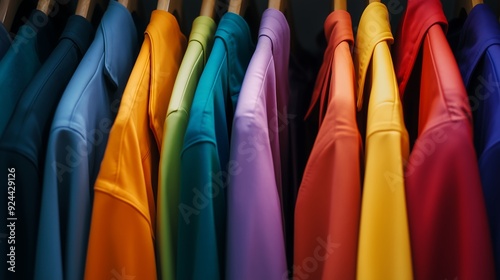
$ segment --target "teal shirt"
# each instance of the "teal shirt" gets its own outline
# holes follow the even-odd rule
[[[20,28],[12,44],[7,52],[0,62],[0,136],[2,136],[5,129],[24,90],[35,75],[54,47],[57,42],[58,35],[48,17],[42,11],[34,10],[27,23]]]
[[[205,16],[200,16],[194,20],[187,48],[174,85],[164,125],[164,134],[161,152],[160,171],[160,183],[158,188],[157,233],[156,239],[161,273],[161,279],[175,279],[175,272],[177,248],[178,214],[181,168],[181,154],[184,137],[187,127],[191,106],[199,80],[208,58],[211,49],[216,28],[216,24],[212,18]]]
[[[226,191],[228,172],[236,172],[234,164],[229,164],[229,148],[232,122],[237,101],[245,73],[254,50],[254,45],[251,38],[249,27],[242,17],[233,13],[226,13],[222,18],[216,32],[213,48],[196,90],[181,155],[181,182],[178,227],[177,278],[185,280],[196,279],[210,280],[223,279],[225,274],[226,210]]]

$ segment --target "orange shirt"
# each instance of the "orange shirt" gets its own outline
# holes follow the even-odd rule
[[[311,106],[312,109],[320,98],[320,128],[311,154],[309,158],[298,194],[295,213],[294,275],[300,279],[355,279],[356,269],[361,190],[360,160],[361,152],[361,140],[356,121],[355,86],[355,73],[350,48],[354,42],[349,12],[339,10],[330,14],[325,23],[325,34],[329,43],[316,83]]]
[[[95,193],[85,275],[85,279],[92,280],[96,279],[131,278],[148,280],[157,278],[157,271],[155,263],[155,204],[160,150],[163,136],[164,122],[174,83],[186,46],[186,40],[181,32],[174,16],[165,11],[156,10],[152,14],[151,21],[147,28],[143,45],[124,92],[117,117],[110,133],[108,144],[97,180],[94,187]]]

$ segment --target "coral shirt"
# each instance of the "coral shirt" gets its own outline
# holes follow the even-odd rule
[[[360,158],[362,147],[361,139],[356,121],[355,80],[355,72],[350,48],[354,42],[350,14],[339,10],[330,14],[325,22],[325,32],[328,42],[328,47],[316,83],[311,108],[316,107],[320,101],[320,117],[321,125],[304,173],[297,200],[295,211],[294,276],[304,280],[306,275],[313,279],[355,279],[356,269],[361,192]],[[311,271],[310,256],[315,258],[318,268]]]

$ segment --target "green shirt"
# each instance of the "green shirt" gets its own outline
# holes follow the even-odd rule
[[[159,265],[162,279],[175,279],[175,272],[177,245],[177,225],[179,212],[178,210],[181,172],[180,168],[181,162],[181,153],[184,136],[187,127],[191,106],[196,88],[209,54],[216,28],[216,24],[211,17],[201,16],[194,20],[188,46],[178,73],[174,86],[164,126],[164,133],[161,156],[160,169],[160,181],[158,193],[157,238],[157,244],[159,259]]]
[[[176,279],[188,280],[193,279],[211,280],[224,279],[226,220],[226,190],[228,174],[234,172],[234,168],[229,162],[229,147],[232,123],[238,97],[246,71],[255,47],[252,41],[248,25],[241,16],[229,12],[222,17],[215,35],[214,45],[196,90],[185,136],[181,158],[181,181],[178,228],[177,266]]]

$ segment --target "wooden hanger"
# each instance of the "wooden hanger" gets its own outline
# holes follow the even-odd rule
[[[213,18],[215,17],[215,7],[216,1],[214,0],[203,0],[201,6],[200,16],[207,16]]]
[[[157,9],[159,10],[163,10],[169,12],[175,16],[177,16],[176,17],[179,23],[181,21],[182,9],[182,1],[180,0],[158,0]]]
[[[282,12],[285,13],[285,12],[288,8],[289,3],[288,2],[287,0],[269,0],[268,7],[269,8],[273,8]]]
[[[334,11],[339,10],[347,10],[347,0],[333,0],[333,9]]]
[[[248,4],[246,0],[230,0],[228,10],[228,12],[230,12],[243,16],[246,10]]]
[[[96,0],[78,0],[78,1],[75,14],[81,16],[85,18],[89,21],[91,21],[91,20],[96,3]]]
[[[138,11],[138,0],[119,0],[117,1],[128,9],[130,13],[133,13]]]
[[[483,0],[458,0],[458,2],[455,15],[459,15],[462,9],[464,9],[465,10],[468,15],[474,6],[475,7],[478,4],[483,4]]]
[[[7,31],[10,31],[12,23],[19,7],[22,1],[23,0],[0,0],[0,19],[1,21],[4,25]]]
[[[78,1],[75,14],[81,16],[85,18],[89,21],[91,21],[93,13],[95,9],[96,5],[99,5],[105,9],[107,1],[103,0],[78,0]]]
[[[39,0],[36,9],[42,12],[46,15],[50,15],[49,14],[52,10],[54,3],[55,5],[55,0]]]

